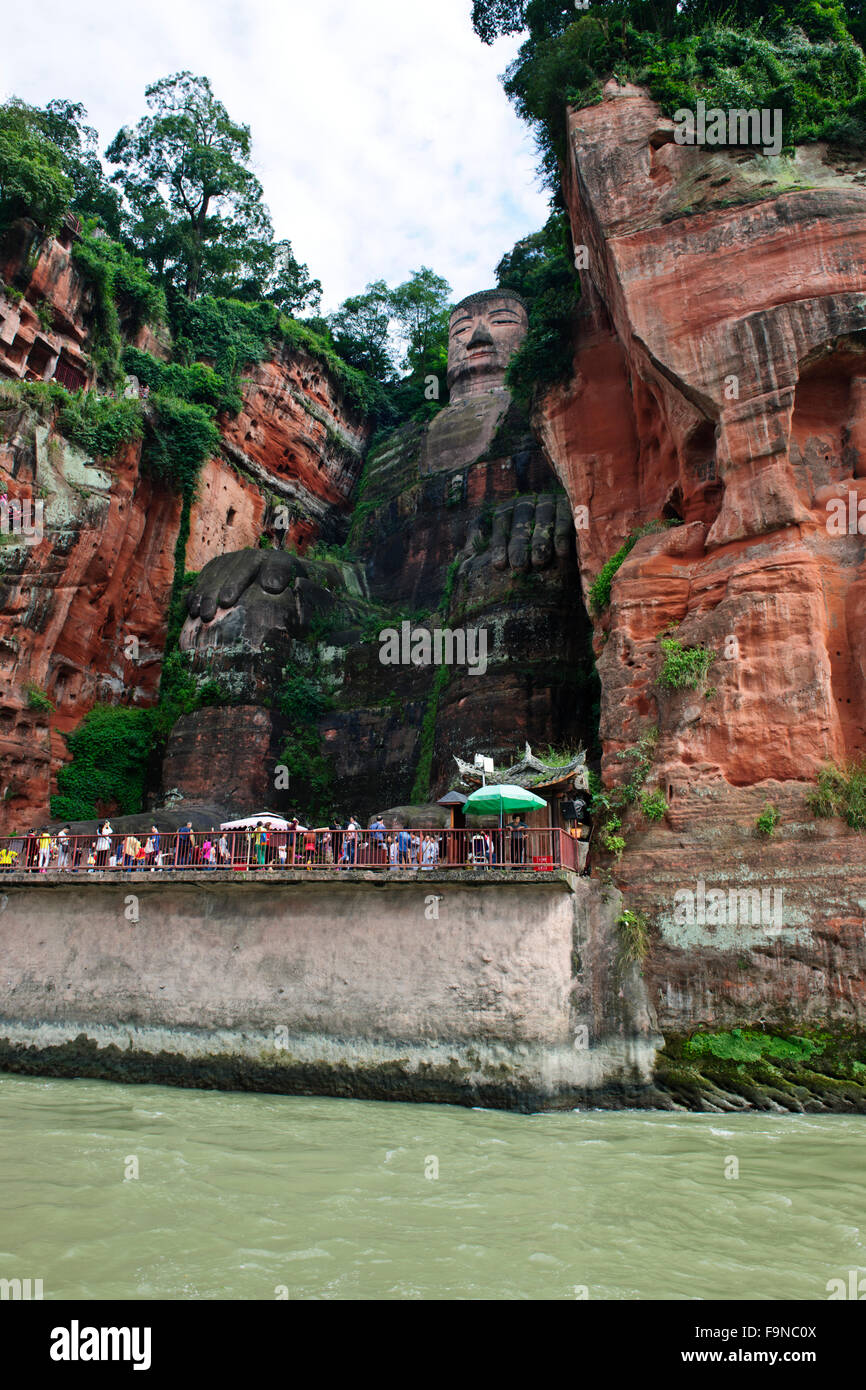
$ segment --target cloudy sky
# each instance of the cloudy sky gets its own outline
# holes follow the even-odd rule
[[[233,118],[252,127],[255,169],[262,181],[278,237],[290,237],[296,253],[322,281],[326,311],[376,277],[395,284],[424,263],[448,278],[456,297],[490,286],[497,260],[517,239],[544,224],[547,199],[538,186],[533,140],[512,111],[497,79],[518,47],[511,39],[485,48],[470,28],[471,0],[144,0],[135,6],[112,0],[84,0],[42,11],[36,24],[32,8],[19,1],[4,14],[4,42],[0,57],[0,93],[40,105],[53,96],[82,101],[105,146],[118,129],[145,113],[144,85],[181,68],[208,75]]]

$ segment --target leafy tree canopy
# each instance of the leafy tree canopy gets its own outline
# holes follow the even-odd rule
[[[389,340],[391,317],[391,292],[383,279],[368,284],[364,293],[347,298],[337,311],[329,316],[328,323],[337,351],[346,361],[381,381],[390,380],[394,374],[394,360]]]
[[[31,118],[30,108],[14,100],[0,107],[0,225],[6,226],[18,217],[29,216],[45,231],[56,231],[75,191],[62,153]]]
[[[259,181],[250,167],[251,140],[249,127],[235,122],[213,91],[209,79],[185,71],[162,79],[145,90],[151,114],[119,132],[105,153],[117,169],[113,181],[122,189],[127,208],[126,233],[154,271],[191,300],[205,292],[248,299],[268,298],[293,310],[315,302],[321,287],[296,260],[288,242],[274,243],[271,221]]]
[[[46,230],[55,229],[67,208],[82,218],[96,217],[112,236],[120,233],[120,197],[106,181],[98,153],[96,129],[86,124],[87,111],[82,104],[60,99],[51,100],[42,108],[31,106],[13,97],[0,111],[0,129],[6,131],[17,145],[21,170],[29,165],[32,177],[34,155],[43,172],[36,174],[36,187],[31,180],[26,182],[24,200],[11,214],[35,217]],[[46,208],[37,190],[43,179],[46,165],[61,172],[72,186],[56,181],[48,196],[55,195],[47,221],[39,219],[37,212]]]
[[[574,268],[568,219],[563,212],[553,212],[541,230],[517,242],[513,249],[503,257],[497,268],[497,283],[522,295],[527,302],[529,323],[526,338],[509,365],[506,379],[516,400],[526,406],[530,405],[534,394],[567,377],[572,368],[574,319],[580,292],[579,280]]]
[[[475,31],[486,44],[508,33],[526,35],[518,55],[505,74],[504,86],[520,115],[534,126],[548,183],[556,188],[564,145],[566,104],[585,105],[600,100],[602,82],[613,75],[646,84],[667,115],[694,104],[703,95],[708,105],[781,108],[786,145],[826,139],[858,148],[866,147],[866,0],[797,0],[791,5],[772,0],[589,0],[581,10],[566,0],[474,0],[472,15]]]
[[[419,377],[444,370],[447,354],[450,284],[429,268],[423,266],[393,290],[391,296],[391,311],[405,344],[404,366],[414,376]]]

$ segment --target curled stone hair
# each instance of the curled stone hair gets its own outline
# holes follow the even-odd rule
[[[482,304],[494,299],[504,298],[514,300],[526,310],[527,302],[519,293],[507,288],[498,288],[474,293],[461,300],[452,310],[452,314],[459,310]]]

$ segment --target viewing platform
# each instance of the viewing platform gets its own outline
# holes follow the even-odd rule
[[[241,882],[266,878],[282,881],[350,876],[355,882],[384,877],[445,878],[517,880],[566,871],[576,875],[587,871],[589,842],[559,828],[431,829],[409,827],[392,831],[319,829],[270,831],[266,843],[257,842],[255,833],[229,831],[146,834],[70,835],[65,842],[53,834],[47,847],[43,835],[0,838],[0,877],[8,883],[60,878],[84,882],[164,876],[211,879],[216,876]]]

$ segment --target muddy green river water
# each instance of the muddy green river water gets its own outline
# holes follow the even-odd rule
[[[451,1299],[826,1299],[828,1280],[866,1273],[864,1174],[866,1118],[837,1116],[715,1115],[593,1111],[527,1116],[457,1108],[177,1090],[160,1087],[0,1076],[0,1279],[41,1279],[44,1299]]]

